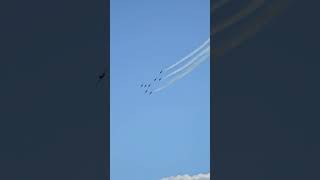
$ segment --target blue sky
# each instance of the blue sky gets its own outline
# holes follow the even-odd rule
[[[210,27],[209,0],[163,0],[159,1],[151,0],[111,0],[111,21],[110,25],[111,31],[111,124],[111,180],[159,180],[164,177],[182,174],[196,174],[209,172],[210,166],[210,119],[209,115],[210,109],[210,77],[209,60],[202,64],[191,73],[168,88],[151,96],[145,96],[139,85],[143,82],[153,79],[158,72],[163,68],[174,63],[204,42],[209,36]]]

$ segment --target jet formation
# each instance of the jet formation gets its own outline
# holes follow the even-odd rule
[[[140,86],[142,89],[144,86],[145,92],[144,90],[144,94],[148,94],[147,93],[150,95],[152,94],[152,91],[148,89],[151,87],[151,84],[146,85],[148,84],[143,84],[143,82]],[[150,93],[148,93],[148,92],[149,92]]]
[[[144,88],[145,90],[144,89],[144,94],[147,94],[152,95],[153,91],[151,90],[150,89],[152,85],[151,83],[141,83],[140,88]],[[153,80],[154,83],[158,82],[156,81],[161,81],[161,77],[155,77]],[[159,74],[162,74],[163,72],[163,70],[161,70]]]

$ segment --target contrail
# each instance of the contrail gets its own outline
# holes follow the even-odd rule
[[[281,12],[287,5],[289,0],[276,0],[269,4],[258,13],[255,17],[253,21],[249,21],[249,23],[244,23],[245,25],[241,27],[237,34],[237,36],[227,41],[222,42],[222,47],[213,49],[214,56],[222,56],[228,51],[242,44],[246,40],[255,34],[266,24],[275,16]],[[188,74],[196,68],[200,64],[207,59],[210,54],[210,48],[206,47],[206,43],[210,45],[210,38],[199,47],[184,58],[168,68],[167,67],[167,71],[171,69],[194,56],[195,57],[182,67],[170,74],[165,77],[164,79],[174,76],[173,79],[161,87],[154,90],[154,92],[160,91],[168,87],[175,82]],[[249,6],[230,18],[224,23],[220,25],[215,29],[213,29],[213,35],[225,29],[241,20],[243,18],[249,15],[259,8],[264,5],[264,0],[254,0],[253,4],[249,5]],[[229,0],[225,0],[226,2]]]
[[[213,30],[213,35],[217,34],[218,33],[231,26],[252,13],[257,9],[263,6],[265,0],[254,0],[246,8],[242,10],[238,13],[230,18],[224,23],[220,25],[216,26],[218,27]],[[192,57],[192,56],[198,52],[208,44],[210,44],[210,37],[209,39],[205,41],[202,45],[180,60],[174,64],[164,70],[164,71],[168,71],[187,60]],[[229,0],[224,0],[219,2],[215,7],[218,8],[222,5],[229,2]],[[169,78],[171,76],[170,74]]]
[[[185,61],[189,59],[191,57],[196,53],[201,50],[201,49],[209,44],[210,44],[210,38],[208,39],[200,46],[196,49],[180,60],[174,64],[169,67],[165,69],[164,70],[164,71],[168,71],[173,68]]]
[[[210,55],[210,48],[208,48],[208,49],[205,54],[204,52],[201,57],[199,57],[198,61],[193,62],[193,64],[187,68],[186,68],[184,72],[178,75],[177,75],[170,81],[166,84],[161,87],[154,90],[152,91],[154,92],[158,92],[168,87],[178,80],[182,78],[191,72],[200,64],[206,60]]]
[[[218,34],[216,33],[220,32],[236,23],[241,20],[241,19],[246,17],[261,7],[265,4],[265,0],[252,0],[252,4],[251,2],[246,8],[242,10],[238,13],[230,18],[224,23],[220,25],[216,26],[218,27],[213,30],[213,35]],[[186,63],[189,64],[184,66],[172,73],[165,77],[165,79],[170,77],[175,74],[183,70],[183,68],[186,68],[187,66],[192,63]],[[179,64],[188,59],[190,57],[189,55],[182,61],[180,61],[174,64],[172,68],[176,66],[175,65]],[[204,47],[202,46],[201,46],[191,53],[193,54],[192,55],[198,52],[199,50],[200,49]],[[228,0],[226,0],[219,2],[222,4],[229,2]],[[209,39],[210,41],[210,38],[204,43],[205,45]]]
[[[210,43],[210,38],[207,40],[199,47],[183,58],[174,64],[169,67],[165,68],[164,71],[168,71],[185,61],[195,54],[195,53],[199,51],[205,46]],[[214,9],[218,9],[222,7],[231,1],[232,0],[220,0],[219,2],[214,5]]]
[[[210,46],[208,45],[207,47],[200,52],[187,63],[183,66],[171,73],[164,77],[163,79],[167,79],[173,76],[182,71],[186,68],[191,65],[196,61],[197,61],[199,57],[200,57],[204,54],[208,52],[209,49],[210,51]]]
[[[199,47],[189,54],[174,64],[169,67],[164,69],[164,71],[168,71],[185,61],[195,54],[195,53],[199,51],[205,46],[209,43],[210,45],[210,37],[208,40]],[[229,3],[232,0],[222,0],[218,1],[218,3],[214,4],[214,10],[218,9]],[[227,26],[226,24],[225,26]]]

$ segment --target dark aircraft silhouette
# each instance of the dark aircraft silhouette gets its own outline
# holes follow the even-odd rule
[[[160,72],[160,75],[163,71],[162,69]]]
[[[147,85],[144,85],[144,87],[147,87]]]
[[[156,78],[153,80],[156,81],[158,79]]]
[[[150,87],[152,85],[150,84],[147,86]]]
[[[159,81],[161,81],[161,78],[159,78]]]
[[[98,80],[96,84],[96,86],[102,81],[106,74],[106,72],[103,72],[100,76],[99,74]]]
[[[149,90],[145,90],[145,93],[149,92],[147,91]]]
[[[141,84],[140,87],[143,87],[143,84]]]
[[[150,96],[152,94],[152,90],[149,94]]]

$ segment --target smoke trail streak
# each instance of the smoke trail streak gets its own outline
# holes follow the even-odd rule
[[[205,41],[202,45],[186,56],[174,64],[169,67],[164,69],[164,71],[168,71],[185,61],[195,54],[197,52],[201,50],[201,48],[202,48],[208,44],[210,44],[210,37],[209,39]],[[218,9],[229,3],[232,0],[220,0],[219,2],[214,5],[214,10]]]
[[[210,38],[206,40],[202,45],[186,56],[174,64],[169,67],[164,69],[164,71],[168,71],[173,68],[180,64],[191,57],[193,55],[197,52],[201,50],[201,48],[205,46],[210,43]],[[214,9],[218,9],[222,7],[231,1],[232,0],[220,0],[218,3],[214,4]]]
[[[168,71],[173,68],[187,60],[203,48],[209,44],[210,44],[210,38],[206,40],[201,46],[196,49],[180,60],[174,64],[169,67],[165,69],[164,70],[164,71]]]
[[[215,57],[220,57],[224,55],[228,51],[239,46],[246,40],[257,33],[263,26],[269,22],[272,18],[280,13],[288,4],[288,0],[277,0],[272,3],[268,4],[266,8],[263,8],[253,20],[241,27],[239,32],[236,37],[228,41],[224,41],[221,48],[214,48],[213,51]],[[170,77],[176,74],[171,81],[161,87],[154,90],[154,92],[158,92],[168,87],[175,82],[188,74],[192,71],[199,65],[206,60],[210,53],[207,54],[203,52],[211,52],[203,45],[209,42],[210,45],[210,37],[204,44],[195,50],[183,59],[183,61],[180,60],[179,62],[174,64],[171,69],[184,61],[188,60],[192,55],[196,54],[194,58],[191,60],[184,66],[180,68],[173,73],[169,74],[165,79]],[[213,29],[213,35],[225,29],[241,20],[243,18],[249,15],[259,8],[264,5],[264,0],[254,0],[254,3],[243,10],[239,13],[233,16],[226,22],[220,25],[215,29]],[[178,74],[176,73],[183,71],[182,73]],[[205,49],[201,51],[204,47]]]
[[[200,57],[207,52],[210,48],[210,46],[207,46],[207,47],[196,55],[196,56],[183,66],[171,73],[164,77],[163,79],[167,79],[173,76],[182,71],[186,68],[191,65],[196,61],[197,61],[199,57]]]
[[[158,92],[168,87],[178,80],[182,78],[193,71],[196,67],[206,60],[210,55],[210,48],[207,48],[209,49],[205,52],[207,53],[202,54],[202,56],[198,58],[198,61],[193,62],[193,64],[187,68],[186,68],[184,72],[176,76],[170,81],[166,84],[161,87],[160,87],[152,91],[154,92]]]
[[[230,18],[224,23],[220,25],[219,24],[215,30],[214,28],[213,34],[215,34],[222,31],[227,28],[231,26],[252,13],[257,9],[263,6],[265,0],[253,0],[253,2],[248,5],[247,8],[246,8],[242,10],[238,13]],[[189,59],[203,48],[208,44],[210,44],[210,37],[208,40],[195,50],[174,64],[164,70],[164,71],[168,71],[180,64]],[[214,7],[218,8],[222,5],[229,2],[229,0],[223,0],[216,6]],[[169,77],[172,76],[171,74]],[[182,69],[178,70],[181,71],[181,70]],[[183,66],[186,67],[188,66]]]
[[[236,23],[241,20],[241,19],[246,17],[255,11],[259,8],[263,6],[265,2],[265,0],[254,0],[246,8],[240,11],[240,12],[233,16],[223,24],[216,26],[218,27],[214,29],[213,34],[220,32]],[[174,72],[166,76],[164,79],[166,79],[174,75],[183,70],[183,68],[187,68],[194,60],[195,62],[195,58],[194,57],[193,61],[188,63],[184,66],[180,68]],[[229,2],[227,0],[225,1],[221,1],[222,4],[225,3]],[[198,47],[197,51],[199,49]]]
[[[216,26],[218,27],[213,30],[213,35],[220,32],[229,27],[238,22],[242,19],[246,17],[264,5],[265,0],[253,0],[246,8],[242,10],[238,13],[230,18],[225,22],[223,24]]]

